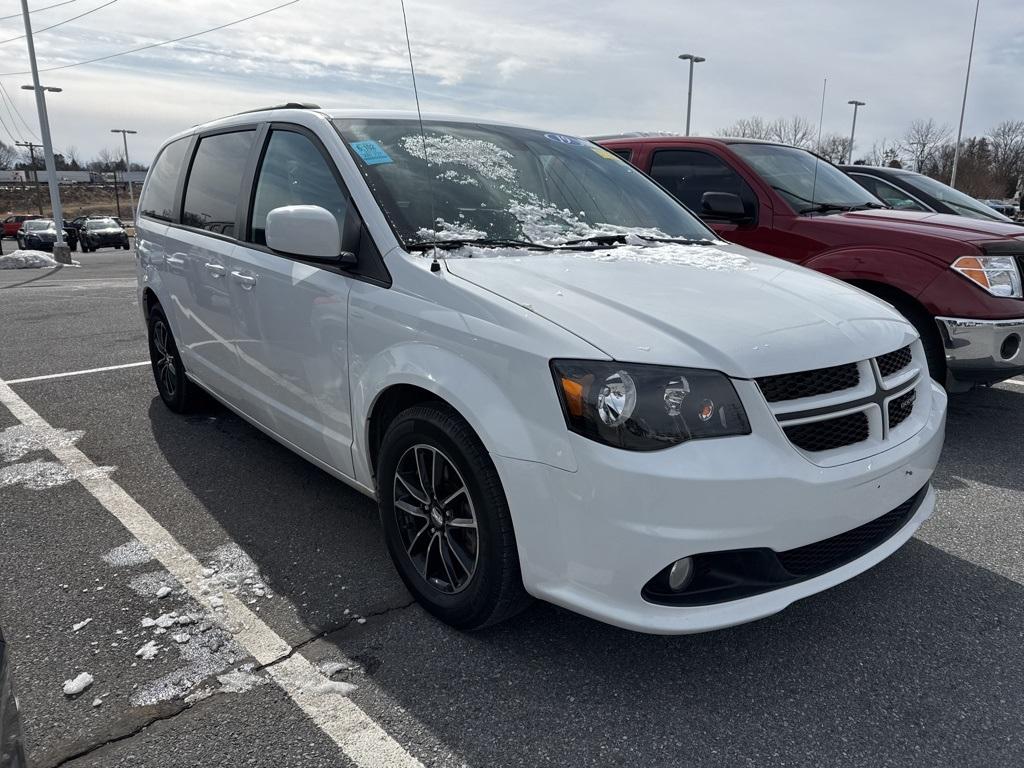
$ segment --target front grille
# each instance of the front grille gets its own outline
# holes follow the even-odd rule
[[[903,348],[876,358],[880,373],[883,378],[888,377],[907,367],[911,363],[912,359],[911,348],[908,346]]]
[[[803,450],[810,452],[818,452],[855,444],[868,439],[870,433],[867,415],[863,411],[836,418],[783,428],[785,433],[792,443]]]
[[[860,382],[860,376],[856,363],[852,363],[827,368],[763,377],[756,380],[767,402],[777,402],[827,394],[854,387]]]
[[[920,493],[887,513],[854,529],[827,539],[777,554],[779,560],[785,569],[795,576],[807,576],[820,574],[854,560],[878,546],[899,530],[907,521],[915,508]]]
[[[904,394],[890,401],[888,407],[889,428],[892,429],[896,427],[908,418],[912,413],[916,397],[916,390],[912,389]]]

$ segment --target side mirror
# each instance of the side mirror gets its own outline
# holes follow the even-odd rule
[[[322,207],[313,205],[295,205],[275,208],[268,213],[265,230],[267,245],[273,250],[296,256],[351,265],[356,263],[356,255],[350,252],[342,252],[339,222],[332,213]]]
[[[738,195],[732,193],[708,191],[701,196],[702,215],[725,219],[731,221],[741,221],[749,218],[742,201]]]

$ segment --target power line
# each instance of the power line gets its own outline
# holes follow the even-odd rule
[[[32,14],[37,13],[55,8],[75,2],[78,0],[63,0],[65,1],[31,11]],[[0,17],[0,21],[22,17],[22,12],[6,16]]]
[[[17,115],[17,119],[21,121],[25,128],[33,138],[38,139],[39,137],[25,118],[20,110],[17,109],[17,105],[14,100],[7,91],[2,82],[0,82],[0,92],[6,97],[7,101],[10,105],[10,109],[14,110],[14,114]]]
[[[64,20],[43,28],[33,30],[34,35],[63,25],[76,20],[82,18],[111,5],[119,0],[107,0],[109,1],[97,7],[73,17]],[[19,40],[24,39],[25,35],[21,35],[4,40],[0,40],[0,45]]]
[[[3,128],[6,133],[11,140],[12,144],[15,144],[20,140],[14,136],[14,135],[0,116],[0,124]],[[12,119],[12,125],[13,123],[13,117]]]
[[[289,0],[289,1],[248,16],[231,21],[221,25],[180,37],[146,45],[137,48],[119,52],[88,60],[62,65],[39,69],[39,72],[50,72],[104,61],[121,56],[135,53],[193,38],[229,27],[264,15],[299,2],[301,0]],[[31,74],[27,71],[0,73],[0,77]]]

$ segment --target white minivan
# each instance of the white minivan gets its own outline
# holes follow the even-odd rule
[[[516,614],[534,596],[622,627],[656,633],[698,632],[764,617],[868,569],[899,548],[934,510],[931,476],[943,442],[946,396],[930,379],[918,334],[890,305],[818,273],[724,242],[653,181],[607,150],[575,136],[454,117],[330,110],[291,104],[224,118],[174,136],[162,147],[145,182],[137,226],[139,288],[159,395],[173,411],[187,411],[203,391],[320,468],[377,500],[387,547],[405,584],[427,610],[458,628],[479,628]]]

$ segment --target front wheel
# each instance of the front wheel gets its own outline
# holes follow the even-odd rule
[[[926,356],[930,375],[938,383],[943,386],[947,386],[947,370],[944,345],[935,318],[920,306],[908,301],[893,297],[887,300],[913,325],[920,335]]]
[[[395,566],[408,589],[426,610],[457,629],[471,630],[498,623],[526,608],[530,599],[522,585],[516,542],[506,498],[495,467],[483,445],[467,423],[450,408],[440,403],[412,407],[398,415],[388,427],[382,443],[377,477],[379,507],[386,543]]]

